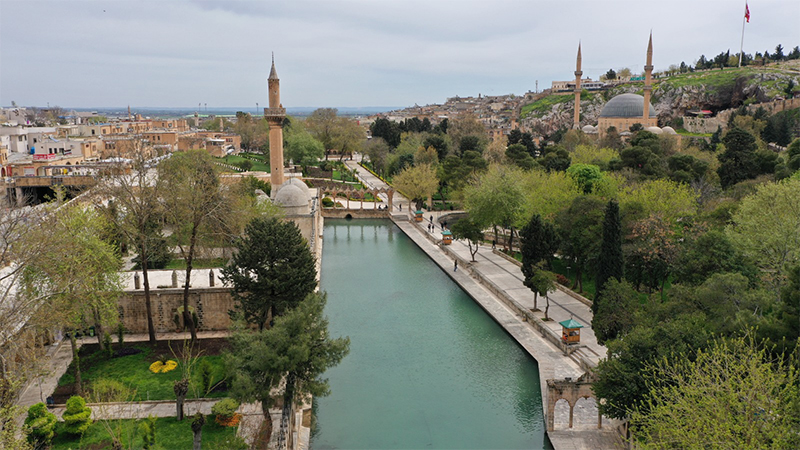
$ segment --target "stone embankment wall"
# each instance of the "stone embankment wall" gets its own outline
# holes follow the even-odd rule
[[[729,118],[738,108],[724,110],[719,112],[716,116],[707,118],[695,117],[684,117],[684,128],[688,131],[694,133],[712,133],[716,131],[718,127],[726,128]],[[749,104],[746,108],[749,114],[753,114],[759,108],[763,108],[770,115],[790,109],[800,108],[800,98],[788,99],[762,103]]]
[[[199,330],[205,331],[222,330],[228,330],[231,324],[228,312],[234,308],[234,303],[229,288],[223,287],[215,288],[190,289],[189,298],[189,305],[194,308],[199,320]],[[174,319],[177,309],[183,305],[183,289],[152,289],[150,294],[154,325],[157,332],[171,332],[177,329]],[[128,333],[148,333],[145,299],[143,290],[127,290],[117,303],[121,321]]]

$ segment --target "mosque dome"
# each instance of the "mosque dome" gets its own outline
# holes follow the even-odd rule
[[[296,186],[306,195],[306,199],[308,197],[309,189],[307,185],[304,182],[297,178],[288,178],[281,186],[281,188],[292,185],[292,186]]]
[[[614,97],[604,106],[599,116],[600,117],[629,118],[643,117],[644,96],[630,93],[626,93]],[[651,103],[649,109],[649,118],[656,118],[655,109]]]
[[[286,184],[286,183],[280,187],[275,197],[275,202],[285,207],[291,208],[298,207],[308,207],[308,198],[307,194],[303,192],[301,188],[293,184]]]
[[[590,134],[597,133],[597,128],[591,125],[586,125],[582,127],[582,131],[587,134]]]
[[[667,126],[666,126],[662,128],[663,133],[666,134],[675,135],[677,134],[673,127]]]
[[[659,135],[663,133],[663,130],[660,128],[656,126],[653,126],[645,128],[645,130],[654,134]]]

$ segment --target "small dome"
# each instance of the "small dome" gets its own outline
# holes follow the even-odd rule
[[[644,112],[644,97],[640,95],[628,93],[613,97],[603,108],[599,117],[633,118],[642,117]],[[649,118],[656,118],[655,109],[651,103],[649,109]]]
[[[656,126],[653,126],[645,128],[645,130],[654,134],[659,135],[663,133],[663,130],[660,128]]]
[[[666,126],[662,128],[663,133],[673,135],[677,134],[675,130],[671,127],[670,126]]]
[[[281,186],[281,188],[285,186],[287,186],[291,185],[296,186],[301,189],[304,194],[308,195],[309,191],[309,189],[307,185],[302,181],[298,178],[288,178]]]
[[[585,125],[582,129],[583,132],[588,134],[592,133],[596,133],[597,131],[596,127],[595,127],[591,125]]]
[[[275,198],[275,202],[285,207],[295,207],[308,206],[308,196],[298,186],[291,184],[287,185],[285,184],[281,186]]]

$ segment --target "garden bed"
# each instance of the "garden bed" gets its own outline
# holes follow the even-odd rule
[[[101,421],[97,421],[84,433],[82,437],[69,435],[63,432],[63,421],[56,426],[56,434],[50,450],[85,449],[97,450],[111,448],[111,439],[106,427]],[[187,417],[184,421],[178,422],[176,418],[157,418],[155,426],[155,448],[162,449],[192,449],[193,435],[191,428],[191,417]],[[239,448],[233,442],[236,435],[237,427],[223,427],[215,423],[213,415],[207,415],[205,424],[202,429],[202,449],[224,449]],[[123,449],[143,449],[143,435],[137,428],[141,420],[111,420],[106,422],[115,430],[121,429]]]
[[[92,382],[103,379],[115,380],[136,391],[132,401],[157,400],[174,400],[173,383],[183,376],[183,363],[173,355],[180,355],[183,349],[183,341],[159,341],[154,348],[145,342],[129,344],[120,352],[117,345],[113,345],[115,356],[109,357],[107,352],[100,351],[98,344],[84,344],[80,350],[81,372],[84,391],[91,391]],[[227,339],[204,339],[198,341],[194,353],[200,355],[192,370],[192,378],[187,399],[208,397],[212,398],[225,397],[227,392],[227,386],[223,380],[224,370],[221,353],[228,346]],[[74,374],[74,362],[61,378],[53,395],[55,403],[60,404],[65,403],[70,396],[75,395]],[[152,373],[149,366],[163,355],[178,362],[177,369],[164,373]],[[207,366],[210,376],[202,379],[203,366]],[[138,354],[128,349],[139,350]],[[117,357],[118,353],[127,355]]]

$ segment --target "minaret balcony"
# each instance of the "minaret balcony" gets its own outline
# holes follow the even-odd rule
[[[274,118],[278,118],[283,119],[286,115],[286,108],[264,108],[264,117],[267,119]]]

